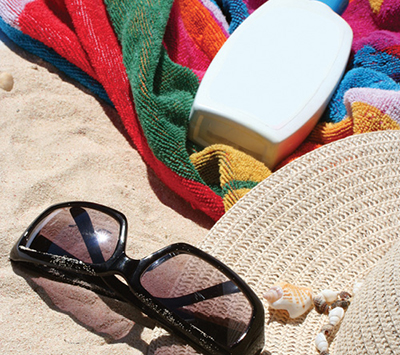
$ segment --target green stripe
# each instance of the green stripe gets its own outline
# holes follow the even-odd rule
[[[148,1],[140,0],[105,0],[108,11],[116,33],[122,45],[123,60],[132,89],[136,111],[148,143],[156,157],[175,172],[184,177],[205,184],[191,162],[186,147],[188,120],[192,103],[199,84],[197,76],[189,69],[172,62],[162,44],[163,37],[168,20],[173,0]]]
[[[245,181],[235,180],[231,180],[223,186],[222,191],[223,195],[225,195],[233,191],[245,188],[247,189],[251,189],[255,187],[258,183],[259,182],[249,181],[251,180]]]

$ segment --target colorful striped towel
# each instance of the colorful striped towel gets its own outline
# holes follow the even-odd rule
[[[197,88],[210,62],[230,34],[255,10],[262,4],[262,0],[12,0],[0,0],[0,29],[19,46],[49,62],[88,88],[97,96],[116,108],[130,137],[145,161],[166,185],[193,205],[216,220],[249,190],[272,173],[260,162],[227,146],[217,145],[202,149],[187,141],[188,116]],[[332,99],[326,114],[308,138],[282,165],[319,146],[349,135],[383,129],[399,129],[400,119],[399,107],[400,101],[400,2],[393,0],[352,0],[343,16],[354,30],[353,52],[348,70]]]

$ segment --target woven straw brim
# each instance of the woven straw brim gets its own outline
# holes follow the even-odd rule
[[[398,241],[369,273],[360,291],[355,295],[337,334],[336,354],[391,354],[395,355],[400,353],[400,244]]]
[[[400,228],[400,131],[384,131],[353,136],[324,146],[305,155],[280,169],[248,193],[213,227],[200,247],[224,262],[242,276],[264,302],[266,312],[265,327],[265,350],[273,354],[318,354],[314,340],[321,327],[327,323],[327,316],[318,314],[314,309],[297,319],[290,319],[285,312],[270,310],[262,294],[277,281],[286,281],[299,286],[310,286],[315,294],[324,289],[352,291],[355,283],[364,281],[367,275],[399,238]],[[149,349],[149,354],[184,354],[197,353],[188,346],[182,346],[178,339],[157,327]],[[360,354],[360,348],[337,345],[347,339],[336,334],[330,341],[330,354]],[[370,324],[355,324],[351,331],[366,332]],[[378,305],[371,303],[369,312],[378,314],[385,309],[373,309]],[[354,319],[359,310],[352,307],[348,310]],[[384,289],[390,280],[383,277],[381,285]],[[348,328],[353,325],[344,322],[349,315],[345,314],[343,324]],[[359,300],[357,304],[361,306],[364,302]],[[396,324],[398,332],[400,324]]]

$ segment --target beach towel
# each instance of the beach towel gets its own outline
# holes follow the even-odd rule
[[[147,164],[167,186],[198,209],[217,220],[246,193],[268,176],[274,173],[257,160],[226,145],[216,145],[205,148],[197,146],[187,140],[188,120],[191,106],[199,84],[212,59],[226,40],[244,20],[265,1],[258,0],[12,0],[0,0],[0,29],[19,46],[47,61],[87,88],[101,100],[114,107],[118,113],[129,137]],[[378,130],[399,129],[400,121],[400,2],[393,0],[352,0],[343,16],[353,29],[354,39],[350,61],[346,73],[333,96],[326,112],[310,135],[296,151],[279,165],[277,169],[300,156],[327,143],[352,135]]]

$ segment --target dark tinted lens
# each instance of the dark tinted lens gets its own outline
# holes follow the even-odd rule
[[[246,333],[254,310],[246,297],[236,285],[217,269],[200,258],[187,254],[170,254],[151,265],[143,274],[141,278],[141,284],[151,295],[159,300],[162,304],[188,322],[205,332],[221,345],[230,346],[234,344]]]
[[[118,243],[120,231],[120,226],[119,222],[107,214],[90,208],[72,207],[67,207],[56,210],[39,222],[30,234],[26,242],[26,247],[40,252],[71,257],[87,263],[101,263],[108,260],[112,255]]]

